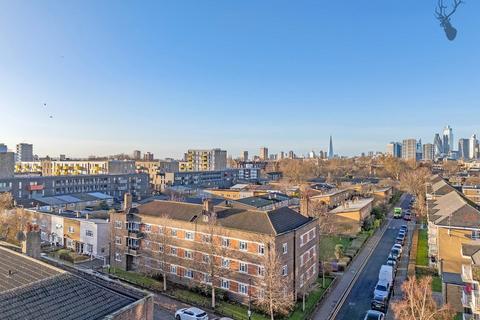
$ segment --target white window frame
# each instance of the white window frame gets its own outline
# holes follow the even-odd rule
[[[229,280],[223,279],[221,279],[221,288],[227,290],[229,290],[230,286],[230,284]]]
[[[170,273],[177,275],[177,266],[175,265],[170,265]]]
[[[115,254],[115,261],[120,262],[122,261],[121,256],[121,254],[117,252]]]
[[[185,239],[191,241],[195,240],[194,239],[194,233],[190,231],[186,231],[185,234]]]
[[[238,285],[238,293],[242,294],[243,295],[248,295],[248,286],[244,284],[240,283]]]
[[[239,250],[242,251],[248,251],[248,243],[245,241],[239,241]]]
[[[288,265],[284,265],[283,267],[282,265],[282,276],[287,276],[288,274]]]
[[[259,244],[258,247],[258,254],[260,255],[264,255],[265,253],[265,245],[263,244]]]
[[[248,273],[248,264],[244,262],[239,262],[239,272],[244,273]],[[245,268],[242,268],[243,267]]]
[[[118,229],[122,229],[123,225],[123,222],[119,220],[116,220],[115,223],[115,228]]]
[[[282,250],[283,254],[287,254],[288,252],[288,245],[287,243],[283,243],[282,246]]]
[[[117,245],[121,245],[122,243],[122,238],[118,236],[115,236],[115,244]]]

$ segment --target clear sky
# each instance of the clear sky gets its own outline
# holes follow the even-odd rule
[[[0,140],[13,148],[17,142],[33,142],[36,154],[56,156],[62,152],[70,156],[86,156],[92,154],[130,153],[134,149],[153,152],[160,157],[170,156],[179,157],[188,148],[222,147],[235,157],[243,149],[256,153],[263,144],[273,152],[293,150],[301,154],[312,150],[327,149],[329,135],[333,134],[336,153],[349,155],[371,150],[383,150],[389,141],[412,137],[428,141],[447,124],[453,126],[456,138],[480,131],[480,1],[472,0],[459,8],[451,22],[460,31],[455,42],[448,42],[433,13],[437,0],[387,1],[383,0],[287,1],[276,0],[106,1],[18,1],[0,0]]]

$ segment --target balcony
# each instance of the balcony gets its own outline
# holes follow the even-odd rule
[[[137,230],[129,230],[128,233],[128,237],[134,239],[142,239],[144,237],[143,233]]]
[[[473,280],[472,269],[471,265],[462,264],[462,274],[461,272],[462,281],[467,283],[471,283],[475,280]]]
[[[136,249],[132,248],[128,248],[125,253],[129,255],[135,256],[139,256],[141,255],[138,248]]]

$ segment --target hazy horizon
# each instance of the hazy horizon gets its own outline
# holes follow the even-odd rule
[[[404,1],[400,4],[376,0],[365,3],[349,1],[326,2],[248,1],[239,2],[193,1],[177,2],[151,1],[136,3],[107,1],[59,2],[0,2],[0,140],[12,150],[20,142],[33,143],[37,155],[81,157],[132,152],[136,149],[153,152],[157,158],[171,157],[178,158],[189,148],[222,148],[235,158],[245,149],[253,156],[261,146],[267,146],[270,153],[293,150],[298,154],[328,149],[328,136],[333,135],[335,153],[348,156],[370,151],[385,151],[386,143],[414,137],[428,143],[447,123],[453,127],[455,140],[480,132],[478,123],[480,94],[480,44],[478,40],[480,2],[468,2],[462,5],[451,19],[458,32],[457,40],[449,42],[434,17],[435,2]]]

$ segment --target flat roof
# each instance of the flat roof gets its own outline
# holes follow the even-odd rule
[[[363,199],[352,200],[348,201],[343,205],[338,206],[338,207],[331,210],[330,212],[333,213],[349,212],[359,210],[363,208],[369,204],[374,201],[374,198],[361,198]]]

